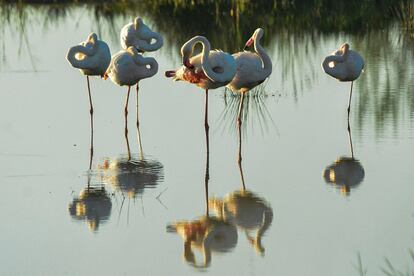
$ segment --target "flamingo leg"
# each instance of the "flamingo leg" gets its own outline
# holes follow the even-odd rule
[[[129,160],[131,157],[129,144],[128,135],[128,121],[127,121],[129,97],[130,95],[130,86],[128,86],[127,96],[124,110],[125,122],[125,136],[127,144],[128,156]]]
[[[206,207],[206,215],[208,218],[209,214],[208,195],[208,191],[209,173],[209,132],[208,125],[205,129],[206,139],[206,162],[205,181],[205,189]]]
[[[205,94],[205,127],[207,133],[209,129],[208,118],[208,89],[206,89]]]
[[[353,146],[352,139],[351,128],[349,120],[348,121],[348,133],[350,146],[351,154],[352,159],[354,159],[354,155]]]
[[[242,116],[242,111],[244,99],[244,93],[242,93],[241,96],[239,108],[237,123],[238,121],[238,133],[239,143],[238,160],[238,164],[240,172],[242,182],[243,190],[245,190],[245,184],[243,172],[242,167],[242,139],[241,134]]]
[[[244,94],[242,91],[241,96],[239,108],[237,121],[238,125],[239,143],[239,162],[241,162],[241,134],[242,116],[242,112],[244,100]]]
[[[349,99],[347,113],[348,111],[348,120],[349,122],[350,110],[352,96],[353,84],[353,80],[351,83],[351,87]]]
[[[138,107],[139,99],[138,100],[139,88],[139,81],[136,86],[136,102],[137,116],[137,120],[136,124],[139,129],[139,114],[138,109],[139,111]]]
[[[90,121],[91,131],[90,150],[90,160],[89,169],[91,169],[92,163],[92,158],[94,150],[93,147],[93,135],[94,131],[93,116],[93,107],[91,93],[90,87],[89,76],[86,76],[87,80],[88,93],[89,97],[90,109]]]
[[[208,197],[208,192],[209,172],[209,134],[208,115],[208,89],[206,89],[205,103],[205,125],[206,145],[206,163],[205,182],[205,187],[206,207],[206,215],[208,218],[209,214]]]
[[[139,148],[140,152],[140,157],[142,161],[143,157],[142,145],[140,132],[139,115],[139,83],[137,83],[136,88],[136,102],[137,116],[137,120],[136,124],[137,128],[137,135]]]

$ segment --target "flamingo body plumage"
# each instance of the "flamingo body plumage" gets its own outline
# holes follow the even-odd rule
[[[361,55],[355,51],[349,49],[349,43],[344,43],[339,49],[335,51],[330,55],[326,57],[322,63],[322,67],[325,73],[343,82],[356,80],[360,75],[363,70],[365,64],[363,59]]]
[[[203,53],[197,55],[189,59],[189,63],[194,67],[191,69],[185,66],[180,67],[175,73],[173,77],[174,81],[182,80],[187,82],[192,83],[201,88],[205,90],[210,89],[215,89],[224,86],[230,82],[236,71],[236,64],[234,58],[230,54],[217,50],[211,50],[208,54],[208,65],[203,65]],[[227,75],[223,78],[219,79],[212,76],[208,77],[204,69],[206,66],[209,66],[214,73],[219,74],[223,74],[225,71]]]
[[[130,46],[127,50],[122,50],[117,53],[113,56],[110,64],[105,74],[105,77],[108,77],[116,84],[123,86],[125,85],[130,86],[137,84],[140,80],[154,76],[158,71],[158,64],[154,58],[150,57],[143,57],[137,50],[134,46]]]
[[[121,47],[125,50],[129,47],[132,46],[136,47],[140,52],[148,52],[155,51],[159,49],[163,46],[163,39],[161,35],[151,30],[143,21],[139,16],[133,20],[135,21],[126,25],[121,29],[120,36]],[[152,43],[154,39],[156,42]]]
[[[66,58],[72,67],[80,69],[81,73],[87,76],[103,76],[109,65],[111,60],[110,50],[107,44],[103,41],[98,39],[97,35],[95,33],[91,33],[88,37],[86,41],[79,43],[81,44],[70,48],[67,54]]]
[[[215,89],[227,85],[232,80],[236,73],[237,66],[234,58],[229,54],[219,50],[211,50],[209,41],[204,36],[195,36],[184,44],[181,49],[182,58],[183,62],[183,66],[173,71],[166,71],[165,73],[166,77],[173,77],[173,80],[182,80],[196,85],[206,91],[205,102],[205,128],[207,132],[209,128],[208,121],[208,89]],[[199,42],[203,48],[201,53],[193,57],[194,48]]]

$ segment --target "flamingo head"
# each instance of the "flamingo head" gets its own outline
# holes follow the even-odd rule
[[[243,50],[245,50],[249,47],[255,42],[253,41],[260,40],[262,38],[264,31],[262,28],[257,28],[254,32],[250,39],[247,41]]]
[[[93,49],[97,43],[98,39],[97,35],[95,33],[91,33],[88,37],[86,41],[79,43],[83,46]]]
[[[350,47],[348,43],[345,43],[340,46],[340,51],[342,54],[343,55],[347,54],[349,50]]]
[[[188,42],[187,42],[182,46],[181,50],[182,60],[182,64],[187,68],[191,70],[194,69],[194,64],[193,66],[190,62],[190,59],[193,53],[193,47],[194,45]]]
[[[194,65],[191,64],[189,60],[190,59],[185,59],[187,60],[183,60],[183,63],[186,68],[187,66],[187,68],[192,70],[193,68],[194,70]]]
[[[134,26],[136,30],[138,30],[140,26],[143,22],[141,18],[140,17],[136,17],[134,20]]]

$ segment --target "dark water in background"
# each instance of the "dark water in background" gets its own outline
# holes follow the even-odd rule
[[[414,145],[413,110],[413,45],[409,27],[410,2],[391,2],[375,6],[368,3],[331,6],[328,2],[295,2],[295,6],[280,2],[260,6],[240,1],[206,3],[200,6],[176,2],[147,2],[140,5],[114,3],[75,5],[1,5],[0,49],[0,131],[0,183],[4,196],[0,203],[0,242],[2,246],[0,275],[30,275],[142,274],[146,275],[193,274],[203,271],[213,274],[268,275],[383,275],[414,270],[410,252],[413,247],[412,155]],[[171,82],[162,72],[180,65],[179,47],[192,35],[202,34],[209,38],[213,48],[237,52],[257,26],[265,28],[264,45],[273,60],[273,72],[269,80],[246,101],[242,140],[243,175],[248,192],[241,192],[242,182],[237,160],[238,142],[235,120],[239,98],[221,89],[211,92],[210,106],[209,205],[205,196],[206,155],[203,122],[203,92],[188,84]],[[64,60],[68,47],[84,40],[92,30],[109,43],[112,54],[119,50],[118,30],[136,15],[141,15],[152,28],[162,33],[166,41],[162,50],[152,54],[161,66],[157,75],[142,82],[140,98],[141,134],[144,157],[140,158],[134,119],[134,102],[130,106],[129,144],[133,155],[133,161],[127,162],[127,142],[124,137],[123,108],[125,89],[98,79],[91,80],[95,111],[94,155],[89,172],[89,118],[85,79]],[[356,161],[352,160],[346,113],[349,84],[336,82],[321,71],[320,61],[345,41],[363,55],[366,63],[366,70],[355,83],[351,116],[351,138]],[[211,215],[206,217],[207,204]]]

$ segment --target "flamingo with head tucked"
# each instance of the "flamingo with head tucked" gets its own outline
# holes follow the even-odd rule
[[[172,77],[176,81],[181,80],[192,83],[205,90],[205,127],[207,131],[209,127],[208,122],[208,89],[215,89],[227,85],[232,80],[236,73],[236,63],[234,59],[230,54],[217,50],[211,50],[209,41],[204,36],[195,36],[184,44],[181,49],[182,58],[183,62],[183,66],[174,71],[166,71],[165,75],[168,77]],[[193,57],[194,48],[198,43],[202,44],[203,48],[201,53]]]
[[[128,47],[133,46],[141,53],[148,52],[156,51],[160,49],[163,45],[163,38],[160,34],[153,31],[146,25],[140,17],[136,17],[133,22],[129,23],[122,28],[120,34],[120,39],[121,45],[124,50],[127,50]],[[138,114],[138,97],[139,85],[137,82],[136,89],[137,113],[137,125],[139,125]]]
[[[347,113],[348,111],[348,122],[349,120],[350,108],[351,102],[353,82],[355,80],[359,77],[364,67],[364,60],[360,54],[350,49],[349,43],[343,43],[339,49],[335,51],[330,55],[326,57],[322,63],[322,67],[325,73],[343,82],[351,81],[351,87],[349,99]]]
[[[155,51],[159,49],[163,46],[163,40],[162,36],[158,33],[152,31],[143,21],[140,17],[136,17],[133,22],[127,24],[121,29],[120,38],[122,48],[126,50],[128,47],[132,46],[136,47],[139,52],[150,52]]]
[[[114,55],[108,68],[104,76],[105,79],[110,78],[112,82],[118,85],[123,86],[128,86],[127,96],[125,106],[124,112],[125,116],[125,135],[127,135],[127,122],[128,106],[130,91],[131,86],[137,84],[140,80],[154,76],[158,71],[158,63],[154,58],[150,57],[143,57],[134,46],[130,46],[127,50],[122,50]]]
[[[97,35],[95,33],[91,33],[88,37],[86,41],[82,42],[78,45],[70,48],[67,54],[66,58],[70,64],[74,67],[79,69],[82,74],[86,75],[89,98],[90,108],[91,137],[91,154],[93,154],[93,107],[89,80],[89,76],[101,76],[101,77],[105,74],[106,70],[110,63],[111,59],[110,50],[107,44],[103,41],[98,39]]]

